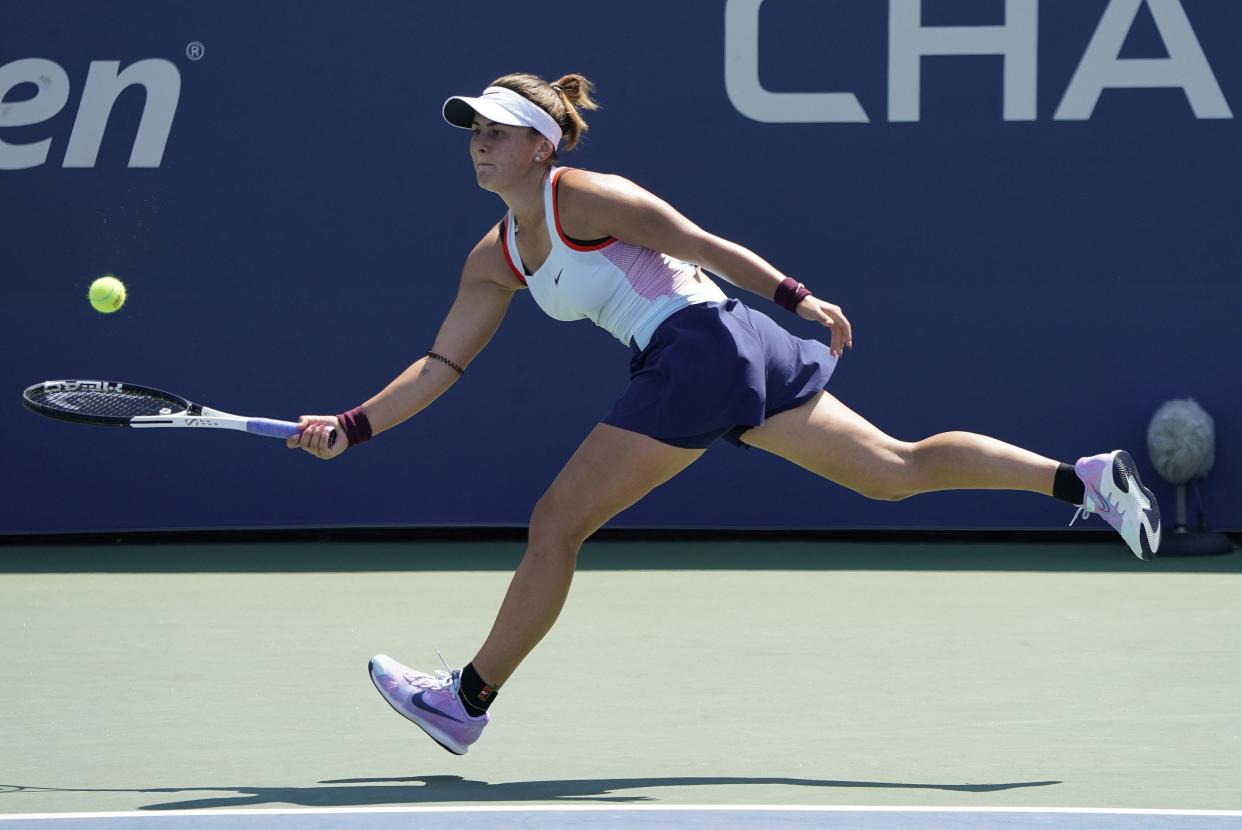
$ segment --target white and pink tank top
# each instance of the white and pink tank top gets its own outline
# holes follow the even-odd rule
[[[516,239],[517,232],[511,210],[499,228],[505,257],[514,273],[529,289],[539,307],[552,318],[565,321],[589,319],[625,344],[645,348],[656,328],[671,314],[691,304],[727,299],[721,289],[696,266],[658,252],[612,238],[584,241],[568,238],[561,227],[557,205],[557,181],[568,168],[553,168],[544,185],[545,216],[551,242],[551,253],[537,271],[530,274],[521,262]]]

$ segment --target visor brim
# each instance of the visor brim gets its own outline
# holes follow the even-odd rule
[[[526,126],[519,118],[494,101],[468,97],[457,96],[446,100],[443,109],[443,116],[447,123],[460,128],[471,129],[476,115],[496,123],[511,126]]]

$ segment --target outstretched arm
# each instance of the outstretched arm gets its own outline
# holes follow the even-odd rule
[[[431,350],[464,369],[480,353],[496,332],[520,283],[510,273],[497,246],[494,230],[471,252],[464,267],[457,296],[436,337]],[[382,390],[363,404],[362,409],[374,435],[397,425],[426,408],[459,379],[459,373],[443,362],[425,356],[418,359]],[[304,425],[300,436],[289,439],[288,447],[304,449],[321,458],[334,458],[347,448],[348,444],[336,416],[303,416],[298,422]],[[330,448],[327,444],[327,427],[337,427],[338,438]]]
[[[495,282],[463,278],[457,297],[438,333],[431,351],[448,359],[463,369],[479,354],[496,332],[507,310],[514,291]],[[391,428],[417,414],[458,381],[460,374],[445,363],[425,356],[416,361],[382,390],[363,404],[374,435]]]
[[[574,171],[562,177],[559,195],[563,221],[571,217],[575,224],[574,234],[587,239],[608,236],[658,251],[694,264],[700,265],[731,283],[771,300],[786,276],[765,260],[745,247],[705,231],[660,198],[622,177],[583,171]],[[796,312],[805,319],[816,321],[832,329],[831,351],[838,356],[853,343],[851,327],[840,307],[809,295],[797,307]]]

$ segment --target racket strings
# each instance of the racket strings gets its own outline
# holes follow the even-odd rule
[[[40,403],[60,411],[85,415],[127,418],[142,416],[167,415],[181,411],[185,408],[182,402],[135,391],[63,390],[48,391],[41,398]]]

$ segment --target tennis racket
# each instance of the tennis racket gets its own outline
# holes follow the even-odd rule
[[[294,422],[239,416],[202,406],[179,396],[153,388],[120,382],[92,380],[54,380],[33,385],[23,391],[23,403],[26,408],[40,415],[70,422],[139,428],[159,428],[163,427],[232,429],[274,438],[286,439],[299,433],[298,424]],[[329,446],[335,443],[336,430],[329,427]]]

